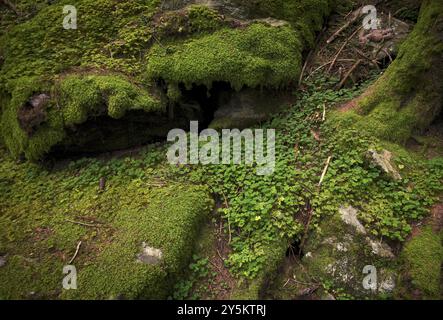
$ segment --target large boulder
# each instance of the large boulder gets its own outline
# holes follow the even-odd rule
[[[336,215],[323,221],[320,225],[320,230],[311,236],[303,249],[305,254],[302,261],[303,268],[299,270],[298,277],[307,277],[323,283],[327,283],[336,288],[342,288],[346,293],[358,298],[370,298],[381,294],[386,295],[392,295],[396,286],[396,269],[395,256],[388,244],[372,238],[358,218],[358,209],[343,206]],[[377,278],[376,286],[369,289],[363,285],[363,281],[367,275],[363,272],[368,266],[375,268]]]

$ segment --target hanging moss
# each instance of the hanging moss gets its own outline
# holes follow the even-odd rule
[[[37,160],[54,146],[66,139],[66,129],[83,123],[90,118],[105,115],[115,119],[121,118],[130,110],[142,110],[149,113],[164,111],[161,102],[150,95],[147,91],[140,88],[119,76],[113,75],[70,75],[52,84],[48,83],[40,84],[40,80],[34,77],[28,78],[22,78],[15,82],[15,87],[11,99],[2,115],[1,120],[2,135],[5,139],[5,143],[13,155],[17,157],[23,154],[30,160]],[[32,95],[43,92],[50,92],[51,98],[45,108],[46,118],[33,135],[29,135],[21,128],[18,117],[18,110],[25,105]]]

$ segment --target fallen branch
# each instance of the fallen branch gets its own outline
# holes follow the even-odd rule
[[[308,55],[302,69],[299,79],[298,86],[300,86],[303,80],[304,74],[306,70],[308,64],[313,51],[311,50]]]
[[[340,48],[334,57],[334,58],[331,63],[327,72],[329,73],[331,71],[335,64],[339,56],[343,50],[349,42],[363,27],[359,27],[355,32],[351,34],[351,36],[346,39],[346,40]]]
[[[101,177],[99,180],[99,190],[101,191],[105,191],[106,187],[106,179],[105,177]]]
[[[390,61],[391,64],[393,62],[393,58],[392,57],[388,51],[387,49],[383,48],[382,50],[388,57]]]
[[[285,283],[283,286],[284,289],[289,282],[290,282],[291,278],[289,278]]]
[[[352,67],[347,73],[345,76],[340,82],[337,87],[340,89],[343,87],[347,80],[357,67],[361,64],[362,60],[360,58]]]
[[[332,156],[331,156],[329,157],[328,157],[325,167],[321,176],[320,183],[319,181],[318,187],[321,187],[324,179],[329,167],[330,163],[332,159]]]
[[[308,204],[309,210],[309,214],[307,223],[305,227],[304,233],[302,239],[300,243],[299,250],[299,256],[303,255],[302,254],[302,251],[306,241],[309,230],[310,225],[312,220],[313,212],[314,212],[312,208],[311,207],[310,203]]]
[[[222,273],[224,271],[211,260],[209,260],[210,264],[217,269],[220,273],[221,275]]]
[[[333,62],[331,61],[328,62],[318,67],[309,74],[306,78],[306,80],[308,79],[317,72],[323,68],[327,66]],[[337,61],[341,62],[345,62],[356,61],[353,59],[337,59]]]
[[[365,54],[360,50],[354,47],[355,48],[353,48],[355,52],[363,58],[367,60],[368,60],[368,62],[374,65],[380,70],[379,62],[370,58],[371,57],[366,56],[366,54]]]
[[[360,8],[356,10],[351,14],[351,19],[350,19],[340,28],[325,42],[328,44],[329,44],[335,40],[340,34],[361,17],[361,14],[362,8]]]
[[[218,249],[216,249],[217,254],[222,261],[226,260],[222,257],[222,256]]]
[[[78,241],[80,242],[78,244],[74,255],[71,259],[68,264],[70,265],[75,259],[78,254],[80,247],[82,243],[82,241]]]
[[[325,32],[326,28],[326,26],[318,35],[316,39],[315,44],[311,51],[309,53],[304,64],[299,78],[299,82],[298,85],[300,86],[302,83],[304,76],[305,72],[310,61],[314,52],[315,52],[319,44],[323,33]]]

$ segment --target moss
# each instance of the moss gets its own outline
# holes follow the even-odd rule
[[[115,119],[121,118],[130,110],[142,110],[148,113],[163,112],[164,108],[160,101],[154,97],[146,90],[140,88],[123,77],[115,75],[74,75],[64,77],[52,84],[48,81],[44,82],[35,77],[24,77],[15,81],[11,99],[1,116],[2,132],[6,145],[15,157],[24,154],[29,160],[38,160],[54,146],[63,141],[66,137],[67,133],[66,129],[83,123],[93,117],[105,115]],[[51,99],[45,109],[47,116],[46,121],[40,125],[35,134],[29,135],[20,127],[18,116],[18,110],[34,95],[42,92],[47,92],[51,94]]]
[[[366,117],[359,119],[359,124],[377,136],[388,140],[403,143],[409,138],[414,131],[424,131],[441,112],[443,86],[440,80],[441,76],[443,53],[443,45],[438,31],[443,21],[443,4],[439,1],[428,0],[423,3],[418,23],[409,37],[402,45],[397,58],[382,77],[377,81],[366,96],[359,101],[359,112]]]
[[[268,244],[264,249],[264,259],[265,263],[261,266],[260,271],[254,279],[246,281],[238,286],[232,294],[232,299],[239,300],[257,300],[262,299],[272,279],[276,277],[279,268],[284,258],[287,247],[287,243],[283,240],[279,240]]]
[[[107,299],[122,296],[129,298],[150,298],[163,299],[169,295],[176,279],[180,276],[188,264],[201,227],[212,210],[213,202],[206,187],[190,186],[165,180],[160,187],[151,185],[155,180],[154,165],[147,166],[141,161],[127,158],[109,162],[82,160],[60,170],[50,172],[29,163],[18,165],[1,149],[0,198],[0,252],[7,255],[7,264],[0,269],[0,299],[51,298]],[[73,256],[76,245],[81,239],[82,245],[74,263],[78,272],[78,290],[62,291],[63,268]],[[158,266],[148,265],[137,262],[137,254],[141,252],[142,241],[163,251],[163,260]],[[106,191],[98,192],[98,176],[107,176]],[[66,220],[89,222],[99,227],[93,228],[71,223]]]
[[[287,19],[294,23],[281,27],[274,27],[266,23],[246,23],[246,29],[238,28],[218,12],[205,6],[191,6],[182,10],[166,12],[160,11],[160,1],[79,0],[74,3],[64,0],[44,4],[40,1],[34,5],[37,9],[25,19],[19,19],[16,24],[8,20],[7,24],[10,29],[0,39],[0,50],[4,60],[0,73],[0,85],[6,95],[11,96],[11,103],[6,103],[2,100],[4,141],[15,157],[24,153],[28,159],[38,159],[66,136],[65,127],[82,124],[92,116],[103,114],[104,103],[111,118],[122,118],[128,110],[165,111],[147,92],[159,84],[155,80],[164,79],[171,86],[167,96],[173,103],[179,99],[178,84],[204,84],[209,88],[215,80],[229,82],[238,90],[245,86],[278,88],[287,87],[297,80],[301,67],[302,51],[308,48],[334,3],[326,0],[278,1],[277,5],[264,0],[254,11],[267,12],[275,18]],[[54,99],[46,110],[51,120],[41,125],[34,137],[27,138],[18,128],[14,113],[28,97],[18,92],[17,85],[29,77],[35,77],[42,81],[57,84],[53,89]],[[62,9],[65,4],[74,4],[80,14],[77,30],[63,30]],[[32,4],[28,1],[19,1],[18,6],[25,11]],[[37,92],[38,85],[30,86],[28,94]],[[113,76],[84,75],[95,73]],[[62,116],[57,113],[56,108],[62,109]],[[242,8],[250,4],[238,4]]]
[[[31,15],[26,22],[17,25],[1,38],[0,43],[5,59],[3,67],[0,73],[0,83],[6,83],[13,79],[24,76],[52,76],[73,67],[93,67],[134,74],[141,63],[142,52],[150,39],[150,31],[146,35],[145,30],[149,30],[140,17],[150,17],[157,9],[159,1],[153,0],[149,1],[79,0],[74,3],[67,1],[58,1],[41,9],[35,16]],[[62,9],[65,4],[74,5],[80,14],[77,30],[64,30]]]
[[[271,17],[288,21],[299,31],[305,44],[313,45],[315,38],[315,32],[320,31],[323,24],[323,20],[337,4],[333,1],[329,0],[303,0],[299,1],[273,0],[265,0],[245,1],[235,0],[234,3],[245,8],[249,11],[249,14],[261,17]]]
[[[296,33],[288,27],[276,28],[256,23],[244,30],[222,29],[210,35],[176,44],[172,44],[167,47],[157,45],[153,47],[150,53],[151,58],[147,71],[150,78],[155,79],[163,79],[170,83],[183,83],[190,87],[193,83],[205,85],[210,88],[214,81],[223,81],[229,83],[238,90],[245,86],[251,87],[264,86],[275,87],[284,86],[297,77],[300,71],[301,52],[302,48]]]
[[[423,293],[425,297],[432,298],[440,298],[442,293],[441,288],[441,265],[443,261],[443,248],[441,239],[439,234],[434,232],[431,227],[426,227],[406,245],[403,251],[402,255],[408,270],[408,275],[410,276],[413,287],[418,289]]]
[[[221,16],[219,15],[217,11],[211,9],[206,6],[196,5],[190,7],[188,15],[189,15],[190,27],[190,33],[198,33],[214,31],[220,28],[223,24]]]
[[[294,26],[273,27],[264,23],[255,23],[249,26],[245,30],[224,28],[208,35],[183,41],[174,41],[167,46],[161,45],[155,45],[150,52],[150,60],[148,66],[148,76],[153,79],[162,79],[172,83],[183,83],[189,87],[193,84],[202,84],[210,87],[214,81],[222,81],[229,82],[235,89],[240,90],[243,86],[277,88],[286,86],[297,79],[301,68],[301,53],[313,42],[314,34],[322,26],[324,17],[329,13],[332,5],[329,1],[321,1],[304,1],[300,2],[282,1],[278,3],[262,1],[251,5],[243,2],[238,6],[248,8],[253,11],[266,12],[266,17],[270,15],[277,18],[287,18],[294,22]],[[191,18],[196,14],[200,15],[208,9],[196,8],[190,11]],[[213,16],[207,12],[204,17]]]
[[[51,87],[50,84],[41,81],[35,77],[24,77],[15,81],[14,88],[12,92],[12,96],[9,102],[5,107],[1,117],[1,133],[4,139],[5,144],[13,155],[17,157],[23,154],[29,159],[34,160],[38,159],[41,155],[49,150],[51,146],[61,141],[64,137],[62,119],[57,111],[55,103],[50,103],[45,107],[45,111],[49,114],[44,124],[40,125],[38,132],[30,136],[20,127],[18,116],[19,109],[36,93],[49,92]],[[51,110],[56,111],[51,114]]]
[[[16,0],[12,2],[14,6],[15,10],[6,4],[2,4],[0,7],[0,15],[2,18],[0,21],[0,37],[7,32],[16,25],[25,21],[31,17],[35,16],[38,12],[44,8],[49,4],[47,0]]]
[[[66,297],[97,298],[107,298],[122,295],[126,298],[164,299],[171,293],[171,289],[187,265],[188,260],[192,256],[193,246],[198,234],[199,228],[210,210],[208,198],[203,189],[178,186],[173,186],[151,194],[148,207],[141,209],[139,205],[120,209],[113,224],[118,231],[114,235],[113,243],[105,248],[93,265],[86,266],[79,272],[79,283],[80,289],[72,294],[67,294]],[[163,263],[159,266],[146,266],[136,261],[135,257],[140,250],[141,240],[156,248],[160,248],[163,253]]]
[[[85,122],[87,118],[95,113],[100,113],[100,109],[104,104],[107,108],[107,115],[112,118],[117,119],[123,117],[128,110],[142,110],[146,112],[157,112],[163,110],[160,102],[149,94],[147,91],[140,88],[120,76],[113,75],[109,76],[98,75],[80,76],[73,75],[66,78],[61,81],[60,88],[60,96],[59,101],[64,105],[62,109],[65,125],[68,126]]]
[[[157,9],[159,1],[126,1],[102,0],[98,1],[80,0],[74,3],[61,0],[51,4],[27,1],[18,1],[17,7],[24,15],[19,17],[16,24],[8,24],[10,30],[0,38],[0,50],[4,59],[0,72],[0,85],[3,94],[11,98],[1,101],[2,138],[12,154],[17,157],[23,153],[30,160],[38,160],[54,145],[62,141],[66,137],[65,127],[82,123],[92,116],[103,112],[102,108],[106,105],[108,115],[113,118],[121,118],[128,109],[151,111],[160,111],[159,102],[148,93],[149,87],[140,88],[141,79],[127,80],[133,76],[139,74],[144,57],[143,53],[151,38],[151,31],[144,23],[143,17],[151,17]],[[34,136],[28,136],[20,129],[17,119],[17,112],[30,97],[41,92],[51,93],[52,100],[46,109],[48,120],[40,126]],[[74,5],[80,13],[77,30],[64,30],[62,9],[65,4]],[[106,69],[105,75],[71,76],[66,77],[66,73],[85,73],[84,69]]]

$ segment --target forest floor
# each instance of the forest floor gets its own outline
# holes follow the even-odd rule
[[[289,277],[301,260],[296,253],[285,258],[287,244],[279,245],[275,230],[290,232],[291,224],[275,225],[278,220],[261,218],[265,223],[257,226],[256,212],[274,186],[278,197],[269,199],[277,209],[282,197],[300,196],[301,204],[285,210],[302,210],[306,202],[300,185],[314,191],[324,164],[313,159],[326,159],[332,150],[327,144],[335,144],[334,160],[326,176],[324,189],[316,196],[310,196],[318,213],[309,227],[302,217],[297,232],[289,237],[301,238],[307,226],[311,231],[319,227],[322,220],[344,202],[352,201],[355,206],[364,207],[364,193],[381,193],[382,198],[390,199],[392,207],[370,212],[373,218],[362,217],[371,231],[395,242],[406,240],[409,233],[408,223],[427,215],[427,207],[435,201],[431,196],[441,188],[441,170],[436,163],[427,165],[422,150],[439,150],[441,138],[432,128],[424,137],[433,136],[432,143],[416,144],[409,153],[397,146],[394,152],[397,162],[416,187],[411,189],[412,182],[398,184],[387,181],[360,160],[361,154],[355,151],[355,143],[363,142],[365,149],[371,139],[366,141],[349,128],[339,133],[345,140],[342,145],[337,135],[318,126],[322,122],[323,104],[327,99],[327,116],[364,89],[347,89],[337,92],[327,88],[331,83],[321,82],[308,90],[292,110],[274,118],[270,123],[286,131],[281,138],[282,147],[298,136],[305,144],[289,147],[294,158],[277,170],[283,180],[271,181],[261,189],[254,172],[247,168],[223,168],[220,173],[202,168],[171,168],[164,160],[165,146],[157,145],[142,148],[135,153],[80,159],[69,163],[57,161],[45,168],[37,164],[17,163],[2,149],[1,191],[2,200],[0,224],[2,229],[0,254],[6,263],[0,267],[1,297],[8,298],[91,297],[95,298],[130,297],[144,296],[146,283],[156,284],[158,278],[165,280],[154,265],[149,273],[136,259],[144,241],[165,253],[165,264],[159,269],[177,274],[179,281],[163,295],[175,298],[199,298],[272,297],[293,299],[320,288],[340,299],[333,284],[321,279],[303,289],[303,281]],[[96,284],[86,290],[63,291],[61,287],[62,269],[73,257],[81,240],[81,246],[73,261],[80,269],[79,288],[86,282]],[[282,249],[266,251],[263,259],[240,264],[235,259],[247,259],[247,251],[239,251],[238,246],[248,242],[245,228],[249,228],[262,244]],[[282,277],[282,289],[276,292],[275,285],[267,284],[260,272],[267,262],[273,259]],[[258,186],[256,195],[238,204],[239,194],[247,191],[249,182]],[[218,209],[208,218],[211,194],[215,196]],[[242,216],[252,211],[255,215],[241,222]],[[259,289],[255,288],[253,277],[260,279]],[[256,265],[260,273],[249,276]],[[380,213],[386,217],[374,224],[374,218],[380,219]],[[404,212],[404,203],[409,203],[410,209]],[[189,271],[184,271],[191,256]],[[160,293],[148,290],[148,296]],[[395,209],[396,203],[400,204],[400,212]],[[293,129],[287,133],[288,122]],[[273,293],[265,292],[270,285]],[[288,172],[289,166],[297,170]],[[277,190],[289,190],[282,194]]]
[[[330,26],[318,38],[319,45],[307,57],[299,88],[292,92],[296,103],[255,128],[277,129],[276,173],[269,177],[256,176],[256,166],[215,165],[205,166],[172,166],[165,160],[168,144],[160,143],[129,150],[71,159],[48,158],[39,163],[17,161],[1,146],[0,153],[0,299],[78,298],[109,299],[153,298],[196,299],[272,298],[277,299],[370,299],[442,297],[441,268],[443,257],[440,196],[443,192],[443,133],[440,119],[425,132],[418,133],[404,146],[380,140],[363,132],[341,114],[352,108],[352,101],[366,91],[396,56],[388,54],[378,57],[381,48],[362,48],[358,25],[352,25],[329,44],[325,44],[350,17],[351,12],[331,19]],[[403,179],[394,179],[367,158],[368,150],[388,150],[392,155],[390,162]],[[363,266],[373,264],[382,272],[377,290],[369,292],[361,288]],[[63,266],[74,264],[78,272],[78,290],[63,290]],[[343,212],[355,212],[364,235],[340,219]],[[388,252],[384,257],[380,248]],[[385,12],[388,22],[392,17]]]

